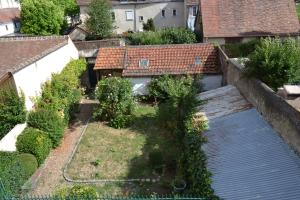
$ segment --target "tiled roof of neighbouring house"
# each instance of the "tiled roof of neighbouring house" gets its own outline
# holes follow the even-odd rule
[[[221,72],[218,63],[218,49],[211,44],[179,44],[177,45],[160,45],[138,46],[114,47],[100,48],[99,51],[94,69],[96,70],[103,69],[123,69],[122,76],[148,76],[168,74],[217,74]],[[148,66],[140,66],[140,60],[148,60],[149,62]]]
[[[7,8],[3,9],[0,9],[0,23],[15,21],[19,21],[20,19],[20,10],[17,8]]]
[[[63,46],[68,45],[68,36],[49,36],[47,37],[16,37],[0,38],[0,79],[8,73],[13,73],[31,64],[45,56],[53,52]]]
[[[294,0],[201,0],[200,7],[202,17],[204,37],[236,37],[255,36],[278,35],[298,34],[300,29],[299,23],[296,12]]]

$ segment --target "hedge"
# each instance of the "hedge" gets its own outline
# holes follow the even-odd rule
[[[0,174],[1,180],[4,186],[7,191],[8,192],[12,194],[16,194],[20,192],[21,188],[23,185],[31,176],[36,170],[38,166],[37,160],[34,156],[30,154],[1,152],[0,153]]]
[[[0,89],[0,139],[4,137],[14,126],[20,123],[24,123],[26,119],[25,99],[23,94],[21,94],[20,98],[19,96],[15,91],[11,89],[7,89],[7,90],[2,89],[1,91]]]
[[[17,139],[17,144],[16,142],[17,150],[20,152],[25,153],[29,153],[34,154],[36,158],[39,164],[39,165],[43,163],[46,158],[49,154],[52,147],[52,143],[47,134],[37,129],[31,128],[26,128],[22,133]]]
[[[72,187],[63,187],[57,190],[55,193],[54,197],[60,199],[64,200],[63,199],[67,200],[68,199],[72,199],[75,197],[79,197],[87,199],[95,199],[99,196],[97,191],[95,187],[86,185],[76,185]]]
[[[29,127],[32,127],[40,130],[45,132],[51,140],[53,144],[53,147],[57,147],[60,143],[63,136],[65,125],[65,124],[62,118],[55,111],[44,109],[38,109],[34,111],[31,111],[28,115],[27,123]]]

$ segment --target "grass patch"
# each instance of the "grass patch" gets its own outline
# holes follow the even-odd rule
[[[156,116],[157,108],[147,105],[139,105],[134,113],[134,118],[133,123],[129,128],[121,129],[115,129],[110,127],[103,123],[97,122],[91,122],[88,127],[73,160],[70,165],[68,171],[69,176],[75,179],[85,180],[90,179],[152,179],[157,180],[154,184],[153,182],[129,183],[113,183],[102,186],[97,186],[99,193],[105,195],[106,193],[118,195],[119,194],[126,195],[127,193],[144,194],[152,194],[153,192],[161,194],[170,192],[170,188],[171,182],[174,178],[175,170],[175,158],[179,153],[174,145],[174,141],[170,133],[158,125],[158,121]],[[156,152],[155,155],[160,152],[162,156],[148,156]],[[153,163],[162,163],[154,167]],[[157,161],[152,159],[161,159]]]

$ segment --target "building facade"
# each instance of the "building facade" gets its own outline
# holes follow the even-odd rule
[[[122,0],[118,1],[110,1],[112,6],[112,15],[115,21],[116,31],[117,35],[128,31],[135,31],[133,32],[143,31],[143,23],[146,23],[148,19],[153,19],[155,27],[159,29],[170,27],[190,27],[193,31],[195,17],[199,3],[195,2],[182,0],[160,0],[156,1],[146,0],[129,0],[127,1]],[[77,2],[80,7],[80,16],[83,23],[88,17],[88,8],[90,1],[88,0],[77,0]]]
[[[4,9],[0,9],[0,37],[3,36],[11,35],[17,32],[19,32],[20,28],[20,12],[19,8],[2,8]]]

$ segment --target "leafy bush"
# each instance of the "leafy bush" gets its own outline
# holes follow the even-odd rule
[[[191,31],[187,29],[181,28],[166,28],[168,29],[164,29],[153,32],[154,31],[144,32],[134,33],[127,35],[127,39],[131,45],[149,45],[168,44],[176,44],[191,43],[195,43],[196,41],[196,35]]]
[[[94,187],[90,186],[80,185],[76,185],[71,188],[66,187],[60,188],[60,189],[56,191],[55,196],[56,197],[60,199],[72,199],[75,197],[84,197],[89,199],[93,199],[98,197],[98,195],[97,191]]]
[[[193,85],[193,80],[191,77],[187,77],[175,78],[168,75],[164,75],[159,77],[152,80],[148,86],[149,94],[149,95],[155,99],[155,101],[163,101],[172,97],[177,97],[181,96],[186,93],[188,93],[191,89]]]
[[[64,129],[65,125],[62,118],[56,113],[54,111],[43,109],[37,109],[36,111],[32,111],[29,113],[27,122],[29,127],[32,127],[40,130],[45,132],[49,137],[52,141],[53,147],[57,147],[60,143],[63,136]]]
[[[229,44],[225,44],[225,50],[227,55],[232,58],[247,57],[248,57],[250,53],[254,52],[255,49],[257,45],[260,45],[260,40],[256,39],[255,39],[248,42],[243,43]]]
[[[134,108],[134,99],[132,89],[132,85],[130,80],[118,77],[109,77],[111,78],[106,78],[102,80],[97,84],[97,88],[95,92],[95,96],[99,101],[99,105],[96,109],[94,113],[94,117],[101,120],[109,121],[109,125],[116,128],[121,128],[125,126],[129,123],[131,119],[131,115]]]
[[[299,39],[289,39],[282,41],[279,39],[265,38],[267,39],[262,39],[261,43],[249,57],[249,60],[246,64],[246,74],[251,77],[255,77],[259,79],[264,82],[275,90],[284,85],[285,84],[292,84],[299,83],[300,79],[300,46]]]
[[[43,87],[41,98],[37,99],[37,107],[53,111],[54,112],[59,112],[66,122],[68,122],[74,113],[77,105],[81,98],[80,78],[86,69],[86,63],[84,59],[80,59],[78,60],[73,60],[67,64],[67,65],[60,74],[54,74],[52,77],[51,82],[46,83]]]
[[[146,23],[143,23],[143,30],[146,31],[155,31],[155,27],[154,22],[152,18],[148,19]]]
[[[26,128],[23,132],[17,139],[17,144],[16,142],[17,149],[19,152],[28,153],[35,155],[39,164],[42,164],[43,162],[49,154],[52,147],[52,143],[47,134],[42,131],[32,128]]]
[[[162,152],[158,150],[155,150],[149,153],[149,164],[151,167],[153,169],[159,172],[162,172],[162,170],[164,162],[163,156]]]
[[[21,188],[23,185],[27,180],[36,170],[38,166],[37,160],[36,159],[33,155],[29,154],[12,153],[4,152],[0,152],[0,174],[1,180],[4,186],[8,193],[12,194],[16,194],[20,192]]]
[[[8,90],[10,89],[4,90],[0,90],[0,139],[6,135],[14,126],[20,123],[24,123],[26,119],[25,98],[23,94],[19,97],[17,93],[13,90]]]

